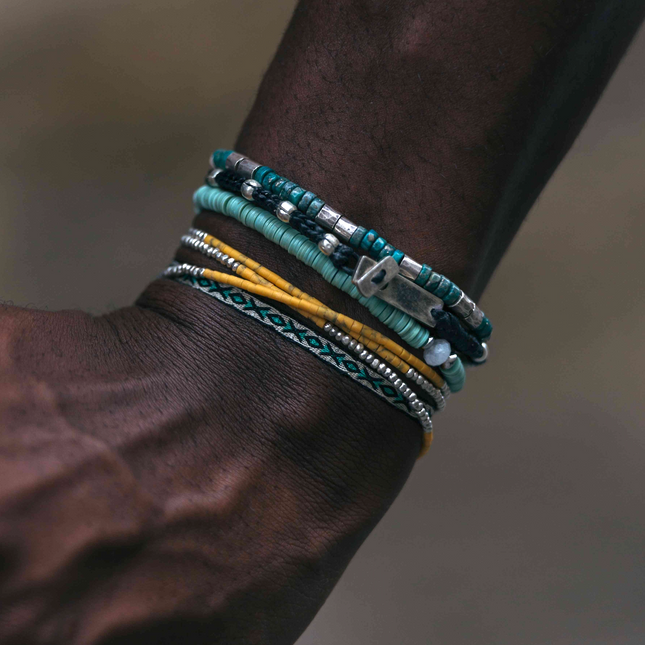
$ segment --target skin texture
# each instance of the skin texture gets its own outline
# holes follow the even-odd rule
[[[278,336],[204,296],[166,279],[151,283],[135,305],[97,318],[75,312],[49,313],[4,306],[0,311],[0,640],[3,644],[293,643],[314,616],[356,550],[397,495],[415,461],[420,442],[419,426]],[[237,148],[326,197],[339,210],[379,231],[418,259],[425,259],[478,297],[529,207],[581,127],[643,16],[642,3],[493,0],[454,2],[304,1],[299,5],[240,136]],[[220,216],[204,214],[197,223],[337,308],[370,323],[364,311],[259,236]],[[198,255],[183,250],[179,259],[212,266]]]

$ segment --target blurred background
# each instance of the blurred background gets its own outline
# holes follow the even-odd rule
[[[644,280],[645,142],[645,33],[639,34],[576,144],[541,197],[488,288],[482,305],[497,325],[487,370],[471,373],[468,387],[440,418],[432,451],[416,468],[403,493],[366,543],[299,644],[388,645],[396,644],[587,645],[642,645],[645,641],[645,495],[644,298],[639,286]],[[165,266],[191,218],[191,193],[201,182],[211,150],[231,145],[289,18],[294,1],[161,0],[134,3],[117,0],[0,0],[0,299],[24,306],[85,309],[98,313],[132,302],[143,286]],[[240,37],[250,45],[241,56]]]

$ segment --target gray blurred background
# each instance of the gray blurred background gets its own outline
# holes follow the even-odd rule
[[[490,365],[470,376],[468,387],[438,420],[435,443],[382,523],[370,537],[299,645],[485,644],[498,645],[643,644],[645,640],[645,512],[644,299],[641,292],[645,262],[641,247],[645,231],[645,86],[643,78],[645,32],[634,43],[578,141],[546,189],[492,281],[482,304],[497,324]],[[191,218],[191,192],[202,180],[210,151],[232,143],[293,8],[293,0],[252,1],[195,0],[128,3],[115,0],[0,0],[0,300],[52,309],[72,307],[100,312],[132,302],[144,285],[164,267]],[[239,38],[249,45],[242,57]]]

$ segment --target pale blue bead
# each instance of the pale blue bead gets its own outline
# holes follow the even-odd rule
[[[451,346],[449,342],[443,339],[434,338],[424,350],[423,356],[426,363],[430,366],[435,367],[441,365],[447,361],[451,353]]]

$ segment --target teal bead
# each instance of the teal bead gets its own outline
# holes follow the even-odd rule
[[[417,324],[409,334],[405,336],[401,335],[401,337],[413,347],[418,348],[424,347],[427,343],[430,337],[430,332],[425,328]]]
[[[313,200],[316,199],[316,195],[310,191],[306,191],[298,203],[297,206],[299,210],[305,213]]]
[[[414,281],[418,285],[427,288],[426,284],[431,276],[433,270],[427,264],[423,264],[418,276]]]
[[[332,283],[334,277],[339,271],[330,260],[325,266],[321,275],[327,282]],[[325,254],[320,254],[323,255]]]
[[[265,175],[260,183],[266,190],[270,190],[274,181],[275,181],[280,177],[275,172],[271,171]]]
[[[325,204],[323,200],[317,197],[315,197],[311,202],[307,209],[306,214],[314,218],[320,211]]]
[[[388,243],[385,244],[385,245],[380,251],[378,255],[378,259],[382,259],[386,257],[392,256],[393,254],[396,250],[394,246]]]
[[[368,252],[372,245],[378,238],[378,234],[375,230],[371,230],[366,233],[362,239],[360,244],[360,248]]]
[[[402,260],[405,256],[405,254],[402,250],[395,249],[393,253],[392,252],[392,257],[395,259],[398,264],[400,264]]]
[[[266,220],[264,224],[263,234],[272,241],[275,242],[279,225],[283,223],[275,218],[271,220]]]
[[[261,184],[264,178],[268,173],[272,173],[273,170],[266,166],[260,166],[253,174],[253,178]]]
[[[319,273],[323,273],[322,272],[326,264],[325,260],[328,258],[324,254],[318,253],[313,259],[311,267]]]
[[[378,237],[371,245],[368,251],[368,255],[373,259],[378,259],[380,251],[387,245],[387,241],[382,237]]]
[[[302,197],[306,192],[306,190],[296,185],[290,192],[286,199],[293,204],[297,206]]]
[[[448,292],[444,298],[444,303],[448,306],[452,306],[458,301],[462,294],[462,291],[455,284],[451,282],[451,285]]]
[[[339,289],[343,290],[344,292],[349,293],[352,287],[356,288],[351,281],[351,277],[343,271],[338,270],[335,278],[335,282]]]
[[[435,295],[443,300],[449,291],[452,284],[445,276],[440,275],[441,280],[434,290]]]
[[[224,169],[226,164],[227,159],[233,152],[232,150],[218,149],[213,154],[212,159],[213,163],[217,168]]]
[[[293,182],[287,180],[281,187],[279,191],[279,195],[281,198],[286,200],[289,193],[293,188],[297,187],[297,185]]]
[[[359,226],[356,230],[352,235],[349,241],[350,245],[355,248],[360,248],[362,240],[367,233],[367,229],[365,227]]]
[[[391,305],[380,299],[374,297],[366,300],[372,301],[372,305],[370,309],[373,314],[374,315],[380,318],[384,313],[384,312],[388,312],[392,308]]]
[[[465,370],[461,360],[459,358],[447,369],[442,368],[441,373],[452,392],[457,392],[461,390],[465,384],[466,376]]]
[[[271,187],[271,192],[275,193],[273,194],[277,196],[281,195],[280,194],[280,191],[283,185],[287,183],[287,179],[280,177],[273,182],[273,183]]]
[[[490,337],[492,333],[493,328],[491,322],[485,315],[482,321],[476,330],[474,330],[475,335],[482,341],[487,341]]]
[[[289,226],[286,227],[285,232],[281,238],[280,242],[280,246],[286,250],[293,239],[300,235],[297,231]]]

